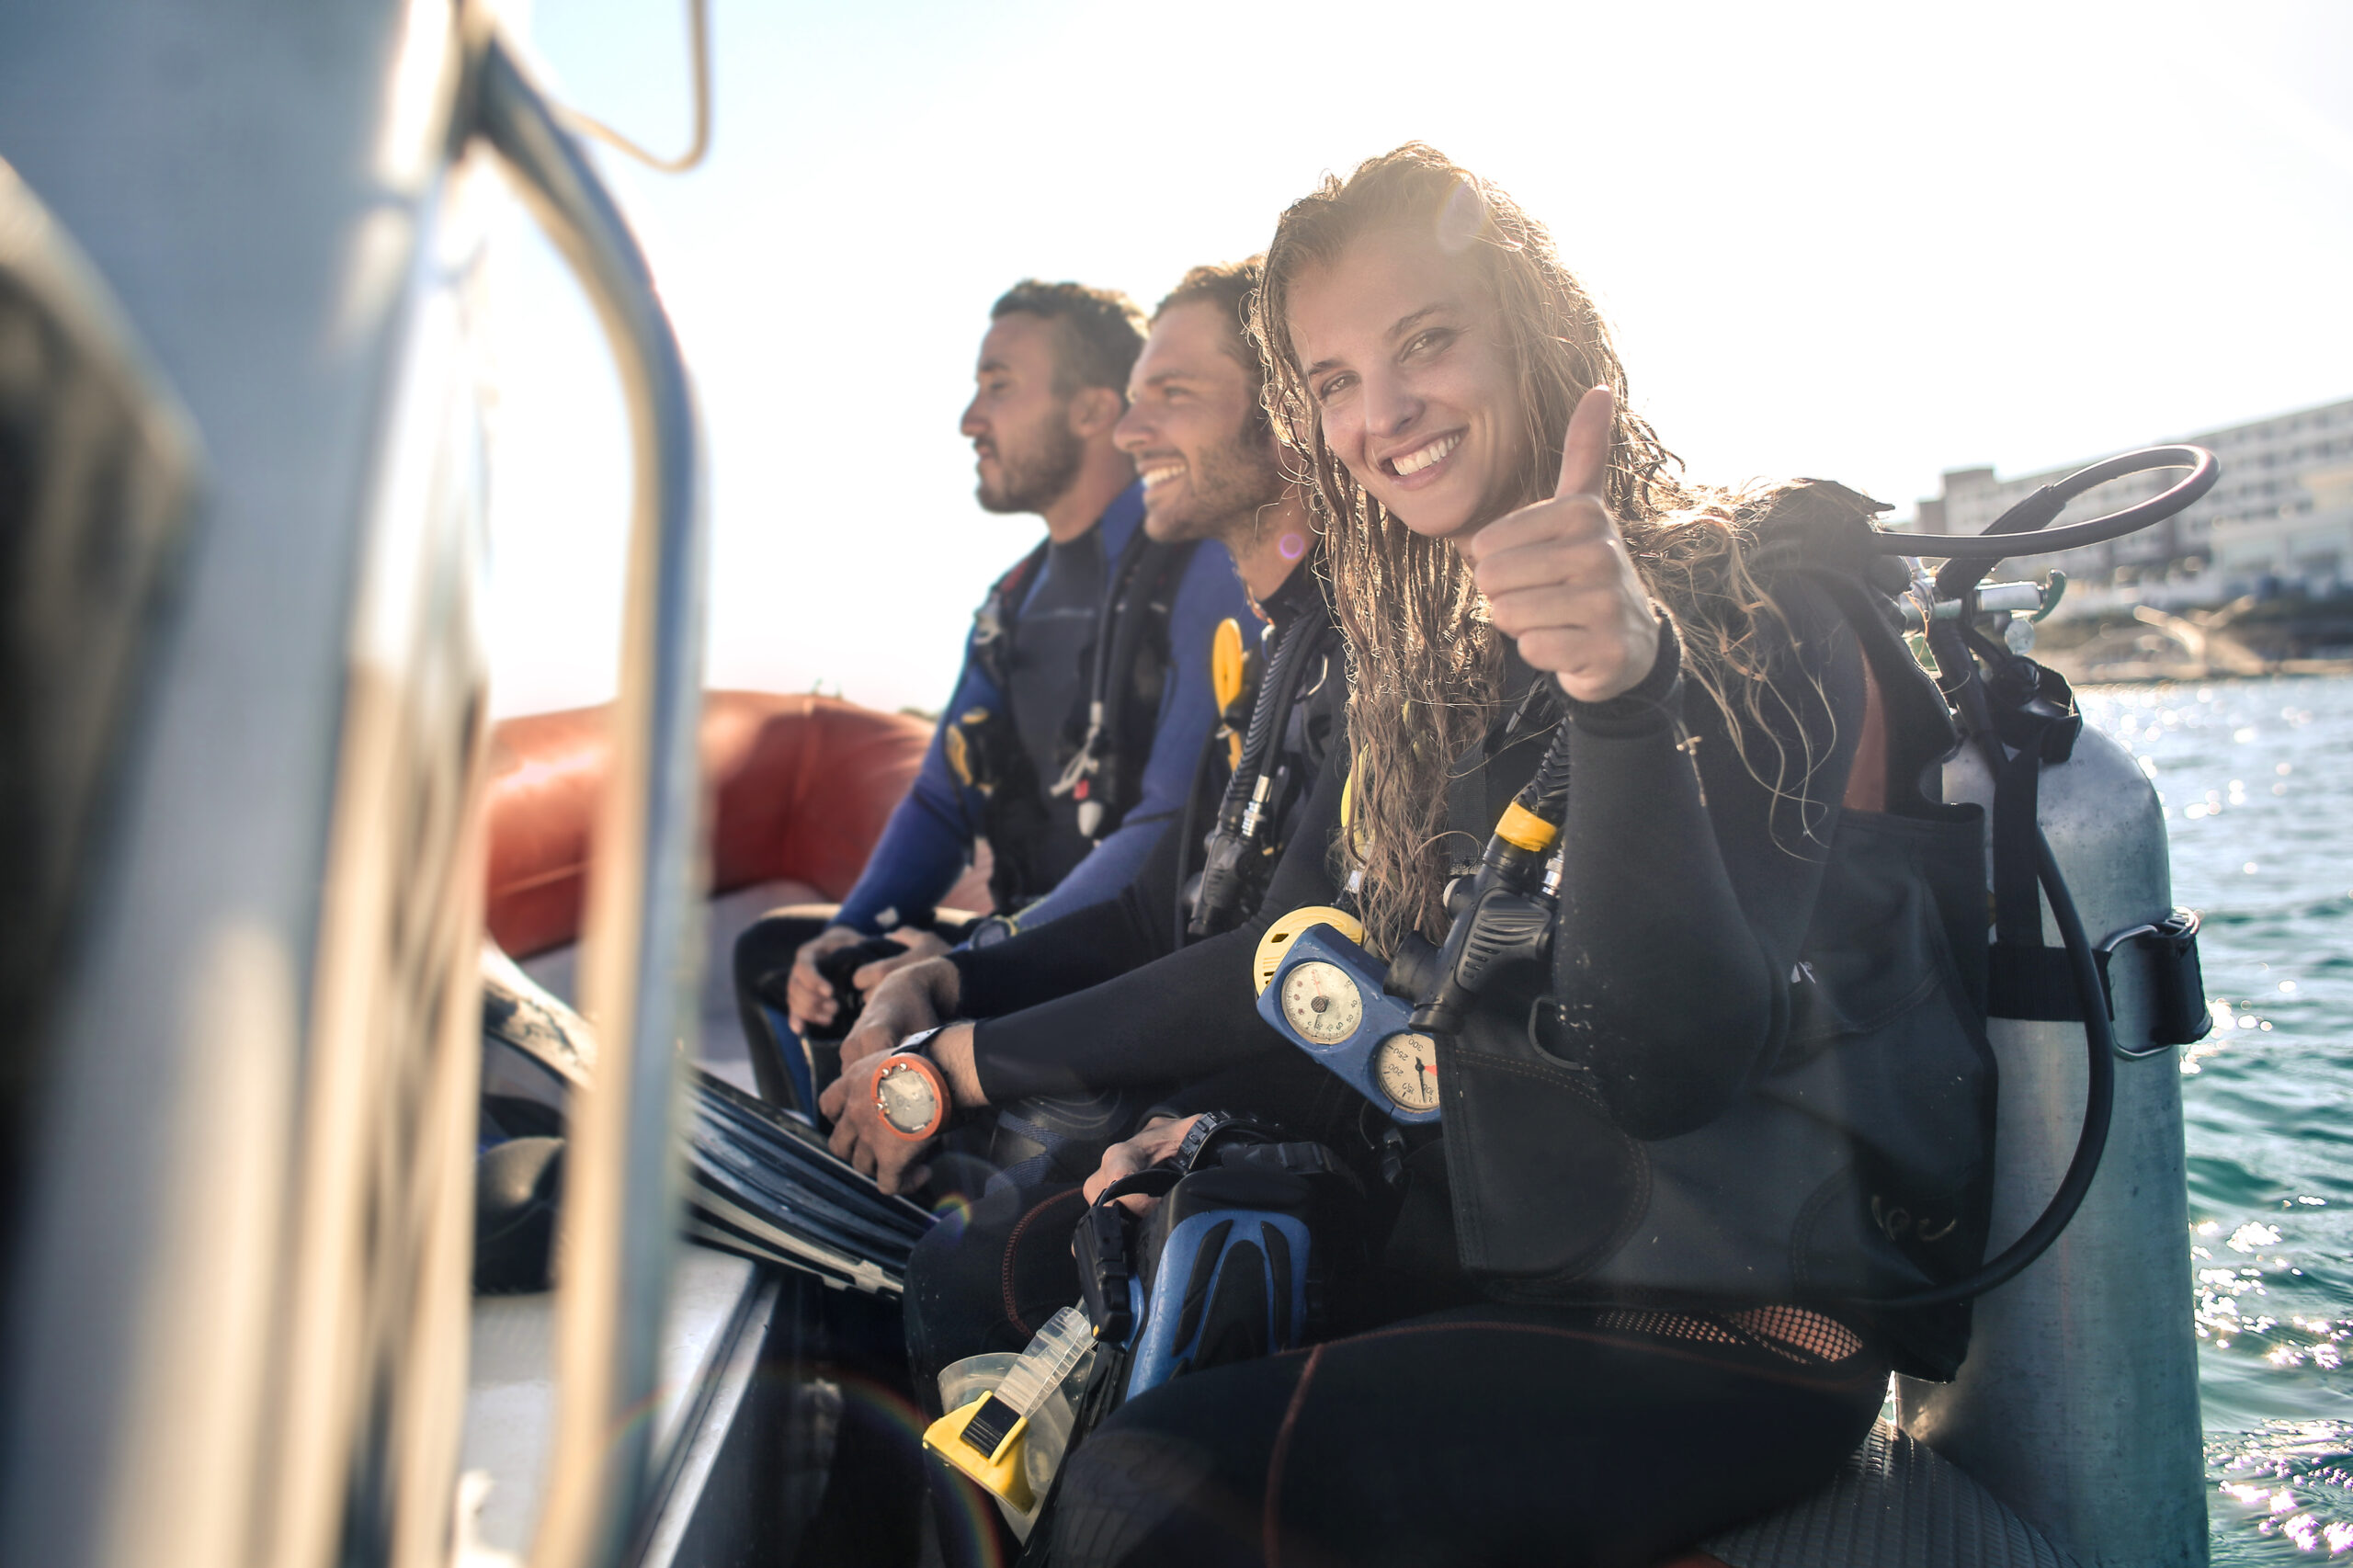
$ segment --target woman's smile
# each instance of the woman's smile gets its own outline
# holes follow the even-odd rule
[[[1462,432],[1455,431],[1441,436],[1407,453],[1382,460],[1384,467],[1410,488],[1428,482],[1434,477],[1429,472],[1454,452],[1462,443]]]

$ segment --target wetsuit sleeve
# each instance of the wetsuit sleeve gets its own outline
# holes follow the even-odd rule
[[[841,905],[836,922],[872,935],[883,929],[879,915],[890,910],[902,918],[932,909],[951,890],[969,865],[983,803],[977,791],[961,788],[947,766],[945,748],[947,728],[956,716],[976,707],[1001,709],[1003,702],[995,684],[972,658],[969,647],[960,679],[927,748],[910,792],[893,811],[858,880]]]
[[[1211,681],[1211,650],[1215,626],[1227,617],[1248,619],[1252,614],[1228,551],[1215,541],[1203,541],[1193,552],[1170,608],[1168,676],[1138,800],[1116,830],[1108,835],[1046,896],[1026,913],[1025,925],[1050,920],[1111,899],[1137,875],[1150,853],[1182,812],[1192,785],[1196,763],[1217,713]]]
[[[1306,905],[1332,903],[1337,892],[1329,853],[1339,830],[1339,803],[1347,770],[1336,758],[1323,768],[1258,912],[1245,924],[1086,991],[978,1024],[975,1034],[975,1070],[992,1105],[1036,1095],[1163,1085],[1208,1076],[1263,1051],[1297,1052],[1257,1016],[1251,965],[1261,935],[1278,915]]]
[[[1165,833],[1137,876],[1112,900],[1079,910],[1038,926],[1027,924],[1013,937],[982,949],[960,948],[947,956],[960,974],[959,1013],[972,1018],[990,1017],[1016,1011],[1110,980],[1169,952],[1173,946],[1173,909],[1181,846],[1176,832]]]
[[[1665,1138],[1703,1125],[1726,1108],[1780,1040],[1788,1021],[1790,976],[1811,917],[1865,706],[1859,653],[1851,631],[1822,595],[1801,579],[1775,585],[1787,622],[1759,618],[1769,681],[1756,691],[1761,713],[1745,710],[1737,738],[1714,701],[1679,674],[1683,656],[1669,630],[1652,676],[1633,691],[1603,704],[1569,703],[1573,731],[1561,915],[1553,947],[1554,993],[1568,1054],[1590,1066],[1618,1123],[1638,1138]]]

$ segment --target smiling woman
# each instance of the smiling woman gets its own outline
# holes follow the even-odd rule
[[[1380,1177],[1391,1212],[1378,1266],[1340,1312],[1355,1330],[1299,1354],[1217,1365],[1134,1394],[1072,1458],[1054,1539],[1057,1562],[1544,1562],[1639,1567],[1821,1486],[1873,1426],[1891,1369],[1949,1378],[1969,1340],[1966,1309],[1874,1310],[1973,1270],[1985,1244],[1992,1062],[1942,933],[1984,919],[1978,815],[1924,799],[1916,781],[1952,739],[1944,702],[1876,609],[1847,613],[1865,583],[1825,554],[1752,578],[1785,539],[1860,539],[1876,506],[1837,485],[1798,481],[1737,495],[1684,486],[1654,434],[1623,408],[1624,375],[1591,302],[1535,223],[1491,184],[1412,143],[1291,205],[1278,224],[1254,313],[1276,429],[1311,468],[1327,517],[1332,594],[1349,647],[1352,815],[1294,852],[1347,862],[1367,937],[1388,973],[1298,963],[1260,1014],[1358,1093],[1315,1134]],[[1366,1033],[1375,986],[1421,1004],[1370,1041],[1371,1087],[1323,1051]],[[1089,1187],[1158,1158],[1194,1124],[1177,1120],[1113,1150]],[[1267,1116],[1276,1069],[1220,1084],[1227,1113]],[[1702,1433],[1711,1462],[1683,1462]]]
[[[1681,462],[1627,405],[1627,376],[1589,294],[1559,261],[1544,231],[1501,191],[1481,185],[1427,149],[1410,148],[1361,167],[1345,187],[1335,177],[1287,212],[1256,319],[1267,350],[1269,407],[1337,513],[1357,522],[1333,535],[1335,604],[1361,662],[1348,712],[1360,759],[1354,807],[1370,842],[1366,898],[1368,927],[1382,940],[1442,930],[1444,768],[1486,725],[1501,687],[1502,642],[1466,553],[1454,545],[1511,509],[1554,494],[1563,433],[1578,401],[1594,387],[1610,390],[1608,438],[1589,486],[1648,571],[1680,588],[1704,635],[1686,651],[1687,673],[1713,692],[1718,665],[1743,631],[1707,608],[1702,570],[1717,566],[1739,600],[1755,601],[1727,540],[1728,512],[1703,508],[1678,476]]]

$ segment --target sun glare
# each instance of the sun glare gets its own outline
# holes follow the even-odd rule
[[[2353,318],[2339,276],[2353,236],[2353,119],[2315,89],[2315,39],[2353,44],[2341,7],[2258,22],[2220,6],[1974,8],[1966,14],[1885,7],[1458,7],[1432,42],[1416,10],[1204,10],[1175,27],[1140,14],[1038,5],[1012,13],[937,6],[908,15],[743,6],[719,17],[716,141],[707,167],[675,180],[604,160],[680,318],[710,432],[712,684],[835,690],[881,707],[938,703],[980,590],[1035,539],[1030,522],[981,514],[958,421],[988,301],[1018,277],[1072,278],[1124,288],[1148,305],[1190,265],[1259,249],[1281,207],[1322,176],[1408,139],[1427,140],[1502,184],[1549,227],[1614,323],[1637,405],[1703,479],[1796,472],[1835,475],[1908,512],[1945,470],[1988,462],[2018,472],[2346,394]],[[495,508],[501,710],[595,699],[609,687],[627,451],[593,324],[541,256],[509,266],[498,354],[503,437]],[[616,0],[540,0],[534,35],[574,102],[618,124],[674,125],[686,114],[684,72],[638,68],[669,13]]]

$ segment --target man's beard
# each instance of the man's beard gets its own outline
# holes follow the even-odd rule
[[[1234,437],[1201,454],[1199,460],[1188,464],[1186,484],[1188,495],[1181,514],[1154,517],[1154,538],[1171,543],[1233,535],[1228,543],[1246,546],[1259,512],[1281,499],[1282,472],[1267,442],[1246,426]]]
[[[1017,449],[999,440],[995,447],[1001,477],[994,487],[984,475],[976,488],[977,498],[983,510],[999,514],[1042,513],[1070,488],[1085,461],[1085,441],[1060,418],[1044,425],[1031,444]]]

